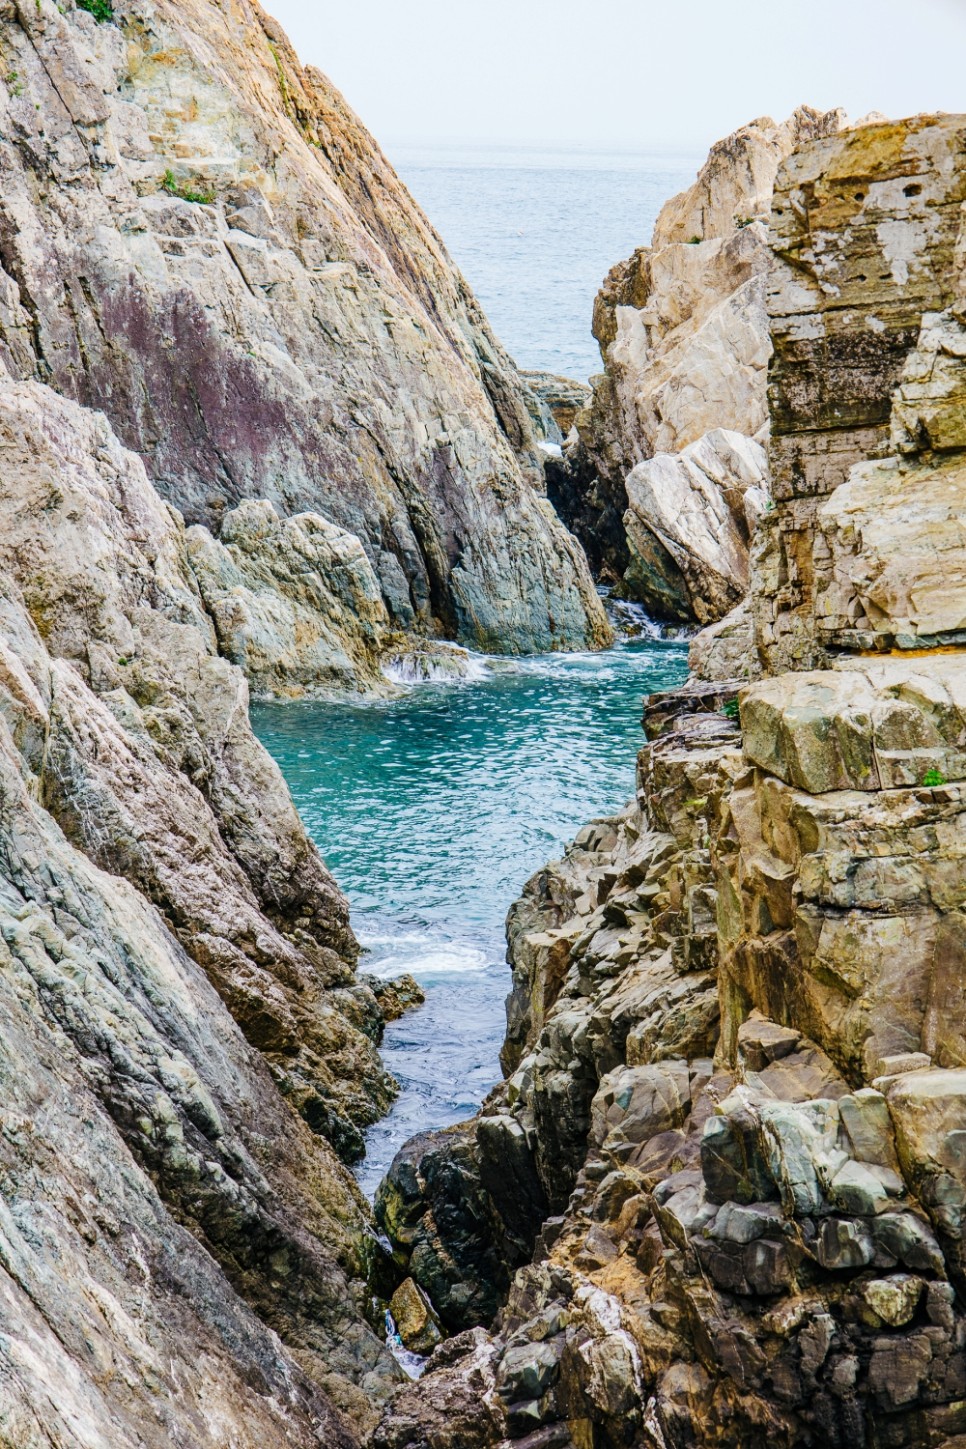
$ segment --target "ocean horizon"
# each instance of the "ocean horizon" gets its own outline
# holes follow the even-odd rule
[[[386,145],[387,155],[444,242],[483,306],[495,331],[520,368],[558,373],[585,382],[602,368],[600,353],[591,331],[594,299],[609,269],[648,242],[663,203],[692,182],[701,163],[701,157],[589,145],[468,142],[399,142]]]

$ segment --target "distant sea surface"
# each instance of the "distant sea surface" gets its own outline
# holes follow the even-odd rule
[[[699,159],[606,151],[469,145],[436,146],[397,144],[386,148],[392,163],[436,229],[481,302],[496,333],[521,368],[558,373],[584,381],[601,370],[601,357],[591,331],[593,301],[609,268],[649,241],[662,203],[695,180]]]

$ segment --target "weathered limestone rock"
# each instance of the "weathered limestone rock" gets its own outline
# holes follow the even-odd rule
[[[73,518],[86,532],[85,558],[68,524],[52,529],[57,510],[77,502],[85,459],[46,475],[47,538],[34,515],[34,536],[51,561],[62,530],[64,551],[42,592],[32,593],[29,551],[18,528],[44,466],[8,471],[13,410],[4,392],[3,531],[7,563],[19,538],[24,595],[4,573],[0,698],[0,895],[3,1097],[0,1326],[9,1365],[0,1382],[0,1423],[11,1442],[33,1445],[55,1432],[77,1446],[168,1445],[189,1429],[196,1444],[221,1447],[228,1432],[241,1447],[354,1442],[331,1408],[326,1391],[363,1424],[397,1377],[391,1359],[364,1321],[365,1277],[376,1249],[365,1204],[333,1153],[284,1102],[263,1059],[155,906],[138,889],[137,853],[181,909],[185,941],[234,949],[220,910],[238,913],[235,929],[253,931],[308,977],[317,948],[307,919],[300,949],[260,910],[255,882],[219,834],[203,796],[167,753],[158,755],[132,696],[112,698],[127,728],[84,680],[84,663],[56,656],[71,638],[67,602],[85,565],[92,653],[126,620],[128,645],[145,643],[140,667],[160,685],[159,655],[150,654],[167,627],[195,633],[195,684],[204,683],[204,658],[216,668],[209,699],[223,686],[234,710],[241,681],[204,650],[201,633],[164,615],[163,532],[153,610],[143,591],[135,630],[122,610],[125,555],[94,543],[111,544],[105,497],[91,490]],[[264,788],[263,844],[284,818],[284,791],[249,735],[250,801]],[[324,1066],[333,1082],[361,1058],[356,1046],[339,1063],[339,1044],[365,1040],[319,992],[317,1025],[335,1048]],[[87,732],[92,752],[65,771],[62,716],[68,709],[74,733]],[[185,806],[180,830],[197,829],[193,854],[158,806],[161,793]],[[114,834],[133,791],[141,802],[140,841]],[[152,553],[151,515],[138,512],[134,470],[124,522],[139,521],[144,548]],[[146,560],[127,536],[127,582],[149,578]],[[112,446],[102,420],[93,419],[105,465],[130,459]],[[318,888],[328,879],[305,844],[304,877]],[[218,746],[214,715],[197,725],[198,748]],[[26,437],[37,389],[17,390]],[[279,1005],[288,984],[253,961]],[[43,596],[45,641],[28,611]],[[56,442],[57,409],[52,399],[44,412]],[[66,797],[70,840],[55,816]]]
[[[188,556],[205,606],[214,623],[220,653],[242,668],[255,694],[278,698],[330,693],[385,692],[387,685],[379,663],[389,635],[390,621],[374,571],[358,538],[309,513],[280,520],[272,503],[250,501],[225,514],[218,540],[200,525],[187,530]]]
[[[280,28],[251,0],[225,8],[211,0],[123,0],[110,24],[98,24],[86,10],[42,2],[6,5],[0,18],[5,64],[18,81],[0,93],[0,355],[15,378],[35,378],[107,414],[123,443],[141,455],[156,486],[188,519],[217,531],[225,514],[244,500],[269,500],[283,518],[310,510],[360,539],[395,625],[503,652],[601,645],[609,633],[584,560],[542,495],[542,460],[529,414],[533,400],[436,237],[375,145],[323,75],[302,68]]]
[[[943,777],[936,785],[966,778],[966,712],[966,655],[940,654],[930,657],[854,661],[863,666],[783,675],[759,682],[741,693],[741,717],[746,758],[777,778],[816,795],[836,790],[876,791],[929,784],[930,771]]]
[[[595,334],[601,343],[610,386],[595,399],[595,418],[580,425],[587,438],[608,437],[611,458],[619,457],[625,474],[640,460],[657,452],[677,452],[714,427],[727,427],[753,437],[767,420],[764,386],[770,348],[763,298],[771,260],[762,224],[768,218],[776,175],[783,160],[808,140],[840,131],[844,118],[840,111],[822,114],[802,107],[783,125],[762,117],[715,145],[692,188],[666,203],[657,221],[651,245],[612,272],[595,306]]]
[[[760,677],[761,669],[756,650],[754,624],[749,602],[746,598],[722,619],[700,631],[692,640],[689,649],[689,668],[691,679],[706,683],[731,680],[738,682],[748,682]]]
[[[963,524],[966,472],[963,455],[911,467],[894,458],[857,466],[817,512],[815,540],[816,566],[815,638],[817,648],[828,654],[836,650],[909,649],[966,643],[966,535]]]
[[[755,523],[767,504],[767,458],[761,446],[738,433],[720,429],[709,433],[677,455],[659,454],[635,467],[625,481],[630,506],[624,518],[630,562],[623,580],[631,595],[644,599],[663,616],[707,624],[724,618],[745,597],[749,581],[749,544]]]
[[[956,116],[921,116],[905,122],[873,124],[810,142],[786,161],[777,183],[771,224],[778,259],[767,303],[775,351],[769,374],[772,488],[776,504],[763,529],[754,596],[759,641],[773,671],[821,664],[831,640],[820,632],[829,572],[835,589],[832,627],[879,632],[876,582],[882,573],[884,613],[914,587],[916,569],[933,567],[924,535],[930,530],[943,550],[942,479],[927,471],[925,497],[919,506],[915,479],[900,480],[894,469],[866,468],[841,507],[832,499],[827,517],[840,574],[851,548],[853,521],[863,532],[866,520],[849,514],[881,486],[884,514],[900,527],[913,557],[889,584],[897,562],[889,555],[876,562],[875,527],[870,524],[871,557],[858,564],[857,590],[851,595],[827,565],[828,545],[817,516],[853,466],[929,445],[932,425],[939,447],[955,445],[956,431],[941,416],[955,417],[955,395],[942,380],[946,344],[937,339],[937,318],[962,295],[959,247],[962,202],[966,196],[966,122]],[[953,337],[949,363],[953,376],[959,373]],[[899,387],[896,421],[892,421],[893,397]],[[863,621],[866,595],[872,607]]]
[[[899,1076],[887,1090],[887,1102],[895,1126],[899,1158],[903,1168],[928,1213],[949,1257],[962,1274],[965,1264],[963,1241],[966,1213],[966,1071],[961,1070],[917,1071]]]
[[[484,1105],[475,1125],[415,1140],[398,1155],[377,1199],[377,1217],[394,1244],[398,1259],[431,1297],[445,1323],[489,1323],[510,1281],[498,1275],[527,1261],[546,1214],[564,1210],[589,1151],[636,1163],[654,1136],[677,1134],[710,1070],[720,1010],[713,967],[714,899],[705,834],[708,796],[719,797],[729,776],[736,727],[723,718],[696,717],[647,749],[641,763],[640,799],[621,818],[588,826],[564,859],[532,879],[508,921],[515,976],[504,1062],[511,1076]],[[586,1251],[608,1255],[606,1240]]]
[[[585,542],[593,564],[608,577],[623,579],[628,594],[669,617],[666,589],[646,571],[637,570],[632,536],[629,574],[627,546],[618,524],[634,494],[627,479],[639,465],[658,455],[677,455],[717,429],[727,429],[755,439],[767,422],[765,379],[770,350],[765,303],[767,277],[773,264],[764,226],[779,162],[806,139],[840,129],[841,112],[822,114],[803,108],[781,127],[766,118],[751,123],[715,146],[693,187],[665,205],[656,225],[652,244],[612,270],[595,304],[594,327],[606,370],[594,382],[594,401],[576,417],[581,446],[568,450],[565,466],[550,468],[548,485],[562,515]],[[717,564],[727,578],[731,563],[726,545]],[[697,616],[705,620],[723,613],[712,603],[711,611]],[[674,512],[668,501],[662,515]]]

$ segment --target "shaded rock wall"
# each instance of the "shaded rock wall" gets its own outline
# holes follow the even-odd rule
[[[540,412],[436,237],[376,147],[323,76],[302,69],[280,29],[251,1],[118,0],[114,23],[100,24],[83,9],[17,1],[0,10],[0,37],[12,82],[1,92],[0,354],[16,377],[37,379],[109,416],[123,443],[140,455],[159,490],[192,522],[218,529],[224,514],[245,499],[269,499],[283,516],[313,510],[362,541],[395,624],[501,651],[594,646],[607,640],[607,627],[583,559],[546,501],[531,412]]]

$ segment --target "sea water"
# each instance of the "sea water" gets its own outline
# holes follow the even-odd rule
[[[366,950],[361,969],[387,978],[411,972],[426,989],[427,1005],[387,1028],[383,1056],[403,1089],[391,1114],[369,1132],[361,1181],[372,1192],[400,1146],[414,1134],[466,1119],[497,1080],[510,974],[505,959],[504,917],[530,875],[556,856],[587,820],[619,810],[633,794],[642,695],[681,683],[687,672],[685,645],[656,638],[645,626],[640,636],[597,655],[556,655],[519,662],[473,660],[465,681],[422,679],[419,670],[395,670],[405,692],[396,700],[371,703],[261,705],[253,709],[254,726],[284,772],[307,827],[351,902],[355,929]],[[601,367],[590,325],[594,295],[609,268],[648,240],[661,204],[693,179],[696,161],[616,152],[493,147],[396,147],[389,154],[481,300],[496,331],[520,366],[585,379]]]
[[[478,661],[474,679],[413,684],[397,699],[372,703],[305,703],[254,706],[254,728],[280,765],[311,835],[351,902],[355,929],[366,951],[360,969],[383,977],[413,974],[426,990],[427,1005],[388,1027],[382,1054],[403,1089],[392,1114],[369,1132],[360,1178],[371,1192],[401,1145],[416,1133],[465,1120],[500,1077],[498,1055],[505,1027],[504,1001],[510,986],[504,931],[506,912],[531,874],[560,853],[568,840],[591,818],[617,811],[633,796],[636,753],[643,742],[640,724],[642,695],[680,683],[686,675],[686,644],[646,637],[626,642],[603,654],[562,654],[517,661]]]
[[[520,368],[553,372],[584,381],[603,370],[599,350],[590,330],[594,299],[608,270],[648,242],[662,203],[693,181],[700,161],[693,157],[559,147],[419,146],[398,144],[387,147],[390,159],[442,238],[481,302],[494,329]]]

